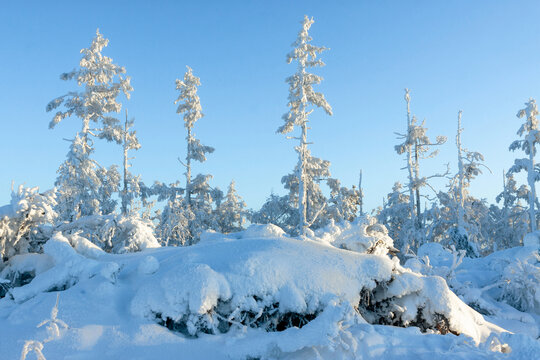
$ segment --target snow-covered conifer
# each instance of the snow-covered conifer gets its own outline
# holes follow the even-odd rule
[[[228,233],[241,231],[246,220],[246,205],[245,203],[238,194],[235,187],[235,182],[231,181],[224,201],[216,207],[218,212],[217,219],[219,228],[222,233]]]
[[[178,246],[189,245],[192,240],[192,235],[189,227],[190,223],[196,218],[189,205],[187,206],[185,199],[178,195],[175,199],[168,201],[161,214],[159,224],[156,229],[157,236],[160,240],[161,245],[166,246]]]
[[[420,176],[420,160],[431,158],[437,155],[437,150],[431,151],[432,147],[441,145],[446,142],[446,137],[442,136],[437,136],[434,142],[429,139],[425,125],[425,120],[419,125],[416,116],[411,116],[410,105],[410,93],[409,89],[405,89],[405,98],[407,105],[407,132],[403,134],[396,133],[399,139],[403,139],[403,143],[396,145],[395,149],[398,154],[406,154],[407,158],[408,182],[407,187],[409,191],[409,202],[410,208],[412,229],[416,229],[416,234],[411,234],[411,241],[414,240],[415,244],[410,243],[408,240],[404,241],[404,246],[418,246],[422,242],[425,235],[423,231],[424,223],[422,219],[420,189],[428,185],[429,179],[436,177],[444,177],[448,173],[448,169],[445,174],[436,174],[426,177]]]
[[[377,220],[387,228],[388,234],[394,241],[394,246],[400,249],[404,249],[404,240],[408,239],[408,233],[410,230],[411,223],[409,220],[411,216],[411,211],[415,211],[413,207],[411,210],[409,198],[406,194],[401,183],[396,182],[392,188],[392,192],[388,194],[382,208],[377,215]]]
[[[183,80],[176,79],[176,89],[180,91],[180,96],[175,100],[175,104],[179,103],[177,110],[177,114],[183,114],[184,125],[187,131],[186,141],[187,145],[187,151],[184,165],[186,169],[185,175],[186,177],[186,185],[185,198],[188,205],[191,205],[191,196],[194,191],[192,183],[191,164],[192,160],[203,162],[206,160],[206,154],[214,152],[214,148],[207,146],[201,144],[199,140],[194,137],[193,128],[196,122],[204,116],[197,91],[197,87],[201,85],[199,77],[194,76],[191,68],[187,65],[187,70],[184,76]]]
[[[297,230],[298,218],[298,213],[297,209],[293,208],[288,195],[280,196],[272,193],[267,199],[266,201],[259,210],[252,213],[250,218],[250,222],[256,224],[272,224],[279,227],[288,233],[293,233],[296,228]]]
[[[217,228],[217,224],[214,218],[214,211],[213,206],[216,199],[222,197],[221,192],[211,188],[208,182],[212,176],[200,174],[192,178],[192,161],[205,162],[206,154],[215,151],[212,147],[203,145],[194,135],[193,128],[196,122],[204,116],[197,91],[200,81],[198,77],[194,76],[191,68],[187,67],[183,80],[176,79],[176,88],[180,93],[174,104],[178,104],[177,113],[182,115],[187,133],[186,139],[187,149],[185,162],[179,160],[185,168],[186,186],[181,191],[177,191],[178,183],[171,187],[162,186],[158,189],[158,184],[154,185],[152,192],[159,194],[160,198],[169,197],[169,202],[164,210],[158,227],[162,243],[177,245],[191,244],[197,241],[203,230]],[[181,192],[185,194],[183,200],[178,197]],[[178,224],[170,223],[178,220]],[[171,235],[170,239],[166,238]]]
[[[529,227],[528,222],[529,218],[527,208],[523,202],[527,202],[529,194],[529,189],[525,184],[518,187],[513,173],[508,172],[507,174],[503,174],[503,190],[496,198],[497,203],[502,203],[502,208],[492,205],[490,209],[492,221],[491,238],[498,249],[504,249],[520,245],[521,241],[527,232]]]
[[[336,222],[347,221],[353,221],[358,216],[359,208],[361,208],[362,195],[360,191],[353,185],[351,189],[341,186],[340,181],[334,178],[326,180],[331,190],[330,197],[328,200],[328,217],[332,219]]]
[[[120,112],[121,105],[117,98],[123,93],[127,99],[132,91],[129,77],[125,76],[125,69],[113,63],[112,59],[102,54],[102,49],[108,45],[108,41],[98,31],[89,48],[80,50],[83,55],[79,63],[79,68],[59,76],[63,80],[73,80],[81,87],[81,91],[72,91],[51,101],[47,106],[46,111],[52,111],[63,105],[63,109],[56,112],[48,127],[53,128],[65,118],[74,117],[79,118],[82,123],[82,127],[71,142],[70,150],[65,161],[58,171],[59,175],[56,182],[59,193],[59,208],[62,219],[71,221],[82,216],[95,214],[101,211],[108,212],[113,203],[102,204],[103,197],[98,196],[100,192],[104,195],[117,191],[118,185],[112,183],[117,180],[117,169],[104,169],[89,157],[93,151],[93,139],[98,138],[121,144],[123,137],[123,131],[119,120],[113,115]]]
[[[288,101],[289,111],[283,115],[284,124],[278,128],[277,133],[287,134],[293,131],[295,126],[300,127],[301,131],[300,137],[294,137],[300,142],[296,150],[298,154],[298,163],[295,169],[298,187],[298,209],[299,215],[298,232],[303,235],[309,226],[316,218],[309,218],[309,205],[308,201],[310,189],[310,184],[316,179],[310,178],[308,167],[320,167],[322,160],[312,157],[309,152],[307,135],[309,114],[314,110],[309,107],[322,107],[327,114],[332,115],[332,110],[322,93],[314,91],[313,86],[321,83],[322,77],[308,72],[309,68],[325,65],[317,56],[328,48],[322,47],[311,44],[312,39],[309,35],[309,30],[314,21],[305,15],[301,29],[296,40],[292,45],[294,49],[287,56],[287,62],[297,61],[297,72],[286,79],[289,86],[289,94]],[[313,209],[317,215],[322,209]],[[313,166],[308,162],[318,160]]]
[[[535,182],[540,181],[540,174],[534,158],[537,152],[536,147],[540,141],[539,123],[537,117],[539,113],[535,99],[530,98],[528,102],[525,103],[526,107],[517,113],[517,118],[525,118],[525,123],[522,124],[517,133],[522,139],[514,141],[509,148],[512,152],[519,148],[524,151],[528,158],[515,159],[514,165],[509,170],[510,173],[518,173],[524,170],[527,174],[527,181],[529,189],[528,197],[529,209],[529,224],[531,232],[536,230],[537,226],[536,213],[535,205],[537,200],[536,195]]]
[[[129,150],[137,150],[141,147],[138,141],[135,130],[132,130],[134,122],[134,119],[128,120],[128,114],[126,109],[126,114],[122,141],[123,153],[123,188],[120,195],[121,197],[121,207],[123,215],[127,215],[129,210],[133,210],[133,202],[140,192],[140,176],[134,176],[128,169],[132,166],[129,162]]]
[[[461,127],[462,111],[458,111],[458,123],[456,139],[456,144],[458,155],[458,172],[450,188],[450,191],[454,198],[454,206],[449,210],[454,212],[457,219],[456,228],[453,232],[453,244],[459,250],[466,250],[468,256],[479,255],[476,241],[481,240],[476,237],[471,236],[472,233],[479,233],[479,231],[472,230],[473,225],[472,219],[477,215],[467,211],[465,204],[468,196],[468,188],[472,179],[482,173],[481,169],[484,158],[481,153],[469,151],[462,146],[461,135],[464,129]]]

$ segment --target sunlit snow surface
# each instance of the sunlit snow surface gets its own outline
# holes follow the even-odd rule
[[[12,290],[12,295],[0,300],[0,353],[2,359],[18,359],[25,340],[44,340],[47,336],[45,330],[35,326],[48,317],[60,293],[58,317],[70,326],[58,339],[44,344],[43,354],[49,359],[229,359],[257,358],[270,359],[431,359],[435,358],[478,359],[487,358],[532,359],[540,353],[538,337],[538,316],[500,307],[500,312],[486,318],[467,306],[449,290],[441,277],[425,276],[403,267],[385,255],[371,255],[336,248],[328,235],[301,240],[288,237],[274,227],[258,226],[234,235],[206,234],[200,243],[191,247],[150,249],[137,253],[112,255],[79,241],[76,251],[65,237],[56,236],[46,244],[44,255],[26,255],[14,260],[14,267],[27,270],[33,267],[37,275],[30,284]],[[170,331],[156,322],[156,314],[176,320],[187,314],[204,315],[220,301],[226,301],[234,308],[257,310],[254,294],[268,303],[277,302],[281,311],[305,312],[317,311],[317,317],[302,328],[289,328],[284,331],[273,332],[233,325],[227,333],[214,335],[199,333],[197,338]],[[373,289],[376,283],[388,280],[395,277],[385,296],[395,296],[395,304],[415,310],[419,306],[447,316],[452,329],[462,335],[423,333],[416,327],[403,328],[368,324],[353,308],[358,305],[362,288]],[[481,261],[464,262],[460,281],[486,282],[490,277],[480,272],[476,279],[465,279],[476,266],[490,272],[500,260],[496,257],[516,255],[507,251]],[[343,232],[334,229],[332,236],[342,245]],[[512,349],[510,355],[499,352],[505,343]],[[504,327],[508,325],[515,334],[508,333],[493,323]],[[67,286],[64,291],[47,291]]]

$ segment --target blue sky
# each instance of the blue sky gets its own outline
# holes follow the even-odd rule
[[[52,131],[47,128],[52,115],[45,112],[47,102],[75,88],[75,84],[59,80],[59,74],[77,67],[81,49],[89,45],[97,27],[111,41],[104,53],[126,68],[135,89],[130,100],[124,104],[134,118],[142,148],[136,152],[132,170],[149,183],[158,180],[169,183],[184,177],[177,157],[185,157],[184,126],[176,112],[174,79],[182,77],[187,64],[201,80],[200,95],[205,117],[196,124],[195,132],[204,144],[217,148],[205,163],[196,165],[194,172],[214,174],[212,184],[225,190],[231,178],[250,207],[259,207],[271,192],[285,193],[279,179],[292,169],[296,160],[292,142],[275,133],[287,108],[287,86],[284,79],[295,71],[295,66],[286,64],[285,57],[295,39],[304,13],[315,18],[311,33],[315,44],[331,48],[321,56],[328,65],[316,72],[325,78],[318,90],[325,94],[335,113],[330,118],[318,110],[311,115],[312,154],[331,161],[332,174],[348,186],[357,183],[359,170],[363,168],[367,209],[379,206],[395,181],[405,181],[402,158],[394,152],[395,132],[404,132],[406,123],[403,87],[411,88],[413,113],[426,121],[429,136],[444,135],[449,139],[437,158],[422,163],[424,176],[443,169],[447,162],[455,172],[455,138],[457,110],[463,109],[464,147],[484,153],[489,171],[475,180],[471,192],[492,202],[502,187],[502,170],[510,168],[516,155],[507,151],[521,122],[514,116],[529,97],[540,97],[540,3],[536,1],[133,1],[51,2],[32,1],[1,1],[0,6],[0,31],[3,35],[0,56],[0,203],[8,203],[11,181],[45,189],[53,186],[56,172],[68,149],[68,141],[81,127],[77,119],[66,119]],[[121,148],[101,141],[96,143],[96,158],[104,165],[121,162]],[[444,182],[434,184],[442,190]]]

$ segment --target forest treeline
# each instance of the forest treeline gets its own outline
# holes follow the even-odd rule
[[[315,229],[365,216],[373,216],[382,224],[402,254],[413,253],[424,243],[437,242],[466,252],[467,256],[475,257],[520,244],[525,234],[536,230],[538,219],[535,184],[540,178],[540,167],[535,163],[536,148],[540,140],[537,103],[530,98],[516,116],[524,121],[517,132],[518,138],[508,149],[523,153],[504,176],[504,184],[493,205],[469,192],[469,187],[474,178],[487,168],[481,153],[467,150],[462,142],[462,111],[457,112],[455,140],[458,168],[454,174],[443,167],[440,173],[425,175],[421,166],[424,159],[437,157],[437,148],[449,140],[442,135],[430,140],[424,122],[419,122],[411,109],[411,92],[405,88],[404,131],[398,134],[399,142],[395,147],[396,155],[405,158],[406,182],[396,182],[382,205],[367,215],[363,206],[363,191],[360,178],[358,186],[347,187],[331,175],[329,161],[311,155],[308,133],[310,113],[321,110],[331,117],[332,109],[322,93],[314,89],[323,79],[311,71],[324,65],[321,56],[328,48],[313,44],[309,32],[314,20],[305,15],[300,31],[286,60],[297,68],[286,80],[289,86],[287,109],[276,132],[290,138],[298,157],[297,165],[281,179],[287,195],[270,194],[260,209],[247,209],[232,180],[226,192],[211,185],[211,174],[193,174],[193,162],[203,163],[215,149],[195,137],[196,123],[204,117],[198,91],[201,81],[188,66],[183,78],[176,80],[177,113],[184,123],[186,152],[179,158],[185,177],[170,185],[156,180],[153,184],[145,184],[132,168],[130,162],[140,145],[135,129],[136,124],[119,98],[128,99],[133,90],[126,69],[102,53],[109,43],[98,30],[89,47],[81,50],[82,57],[77,68],[60,76],[61,80],[72,82],[73,90],[52,100],[45,109],[53,115],[49,125],[52,130],[64,120],[80,121],[81,129],[71,138],[67,156],[58,169],[54,188],[45,192],[21,186],[13,190],[11,204],[0,208],[0,253],[2,262],[19,253],[40,252],[43,245],[56,231],[68,236],[83,236],[107,251],[116,252],[136,251],[153,246],[181,246],[195,244],[205,230],[226,233],[241,231],[247,223],[273,223],[292,236],[309,237]],[[116,143],[123,156],[123,163],[106,167],[99,164],[92,155],[102,142]],[[435,189],[429,182],[434,178],[446,178],[448,183],[444,191]],[[517,184],[514,174],[526,172],[527,183]]]

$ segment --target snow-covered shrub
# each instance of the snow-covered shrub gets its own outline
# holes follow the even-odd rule
[[[429,276],[435,275],[444,278],[451,289],[465,302],[480,313],[490,315],[499,311],[495,301],[503,301],[521,311],[530,311],[540,313],[540,256],[536,247],[518,247],[495,252],[483,258],[464,258],[465,250],[446,249],[437,243],[428,243],[420,247],[417,256],[409,259],[406,263],[405,267]]]
[[[152,222],[148,219],[144,219],[135,214],[125,216],[119,215],[95,215],[84,217],[70,223],[66,223],[57,227],[57,230],[62,232],[65,236],[75,235],[83,237],[89,240],[107,252],[120,253],[139,251],[149,248],[161,247],[154,235]]]
[[[54,191],[48,191],[44,193],[39,193],[38,187],[30,188],[26,188],[21,185],[17,190],[12,192],[11,204],[0,208],[0,264],[16,254],[20,254],[41,251],[42,246],[50,237],[52,233],[52,225],[55,221],[57,215],[54,209],[56,202]]]
[[[540,256],[537,252],[533,252],[528,258],[522,259],[516,259],[508,264],[504,270],[502,278],[504,283],[500,298],[504,300],[509,304],[521,311],[533,311],[540,315]]]

